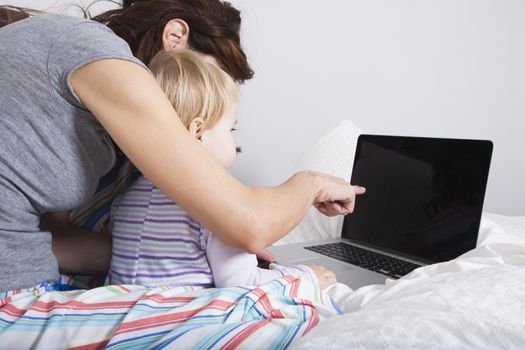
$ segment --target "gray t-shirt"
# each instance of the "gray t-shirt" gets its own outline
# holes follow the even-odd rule
[[[115,160],[115,151],[106,132],[73,92],[69,82],[70,75],[78,68],[90,62],[102,59],[115,58],[132,61],[143,66],[141,62],[133,56],[128,45],[104,25],[85,19],[52,14],[43,14],[0,28],[0,291],[31,287],[45,281],[55,281],[58,277],[57,263],[51,249],[51,234],[39,230],[39,218],[42,213],[67,210],[77,207],[93,195],[100,177],[110,170]]]

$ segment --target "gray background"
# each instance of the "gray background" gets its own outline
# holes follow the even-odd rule
[[[368,133],[491,139],[495,146],[484,211],[508,215],[525,215],[525,0],[323,0],[231,0],[243,13],[243,43],[256,74],[254,79],[242,87],[237,140],[244,150],[232,169],[233,174],[249,185],[272,185],[282,182],[290,175],[299,156],[342,120],[349,119]],[[53,11],[73,13],[74,9],[63,9],[71,4],[88,4],[92,1],[42,0],[2,0],[1,4],[13,4],[42,9],[52,7]],[[94,12],[113,7],[109,2],[94,5]]]

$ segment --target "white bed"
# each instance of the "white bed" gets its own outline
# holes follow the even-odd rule
[[[487,214],[483,218],[477,248],[449,262],[423,267],[396,281],[389,281],[385,284],[363,287],[353,292],[337,286],[334,298],[345,311],[344,315],[331,317],[322,322],[293,346],[298,349],[515,349],[525,349],[525,217],[509,217]]]
[[[422,267],[398,280],[389,280],[383,285],[366,286],[354,291],[342,285],[331,287],[329,292],[346,313],[326,319],[293,345],[294,349],[525,349],[525,216],[511,217],[485,213],[482,219],[477,248],[449,262]],[[303,155],[296,168],[322,171],[349,179],[354,153],[340,150],[354,150],[357,138],[362,131],[349,121],[345,121],[318,141],[313,148]],[[334,237],[341,231],[342,218],[326,218],[312,209],[296,229],[277,244]]]

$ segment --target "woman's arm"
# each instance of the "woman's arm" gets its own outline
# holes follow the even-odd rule
[[[282,185],[271,188],[253,188],[244,186],[219,165],[187,131],[165,95],[151,74],[137,64],[122,60],[106,59],[90,63],[72,73],[70,82],[77,95],[91,111],[131,161],[160,189],[226,243],[250,252],[257,252],[285,235],[298,223],[314,202],[322,211],[332,215],[339,213],[346,214],[353,210],[356,190],[342,179],[311,172],[302,172],[295,175]],[[324,205],[331,201],[339,201],[333,205]]]
[[[52,250],[57,260],[60,273],[69,274],[104,275],[108,272],[110,264],[112,244],[111,235],[102,234],[73,226],[69,222],[69,212],[55,212],[42,215],[39,227],[43,230],[50,231],[52,235]]]

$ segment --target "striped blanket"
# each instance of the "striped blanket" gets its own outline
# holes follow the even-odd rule
[[[127,285],[105,286],[89,290],[55,291],[48,292],[40,289],[15,292],[0,300],[0,348],[5,349],[58,349],[62,348],[83,349],[235,349],[285,349],[325,318],[343,313],[331,299],[308,281],[290,276],[285,276],[258,287],[238,287],[214,289],[197,289],[190,287],[167,287],[149,288]]]
[[[104,286],[87,290],[63,290],[70,285],[83,288],[103,285],[104,276],[63,276],[57,285],[52,285],[45,282],[35,288],[0,293],[0,349],[158,349],[162,348],[181,349],[285,349],[323,319],[343,313],[329,297],[308,281],[289,276],[280,278],[258,287],[238,287],[215,289],[199,289],[191,287],[167,287],[149,288],[127,285]],[[109,215],[109,209],[114,198],[132,183],[140,173],[121,155],[116,168],[101,180],[96,194],[91,201],[84,206],[70,213],[70,221],[76,226],[104,234]]]

